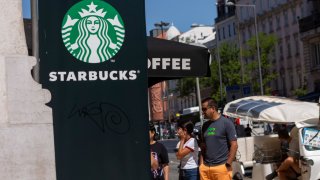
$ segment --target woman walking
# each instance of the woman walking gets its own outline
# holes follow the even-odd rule
[[[178,151],[177,150],[176,156],[180,161],[180,176],[182,180],[198,180],[199,178],[198,161],[199,149],[197,141],[192,135],[194,126],[192,122],[191,121],[183,123],[179,124],[178,125],[178,135],[180,139]]]

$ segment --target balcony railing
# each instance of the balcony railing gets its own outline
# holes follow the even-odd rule
[[[230,11],[232,12],[229,12],[225,14],[221,15],[216,18],[215,19],[215,23],[217,23],[229,18],[230,17],[235,16],[235,11]]]
[[[299,20],[299,25],[300,33],[306,32],[310,30],[314,29],[318,27],[320,27],[320,13],[318,12],[316,12],[311,15],[306,17]]]

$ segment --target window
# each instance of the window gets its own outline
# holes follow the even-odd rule
[[[242,41],[242,43],[245,43],[246,39],[246,35],[244,30],[242,33],[242,38],[243,36]]]
[[[223,26],[223,39],[225,39],[225,28]]]
[[[273,17],[269,18],[269,31],[270,33],[273,32],[273,22],[272,18]]]
[[[283,53],[282,40],[279,40],[278,44],[279,50],[280,59],[282,62],[283,58]]]
[[[296,34],[294,35],[295,47],[295,55],[298,56],[299,56],[300,52],[299,43],[300,43],[298,38],[298,34]]]
[[[229,23],[228,27],[229,37],[231,37],[231,27]]]
[[[288,22],[288,12],[286,11],[283,12],[284,18],[284,23],[286,27],[287,27],[289,23]]]
[[[277,14],[276,19],[277,30],[280,30],[281,25],[280,16],[278,15]]]
[[[320,43],[316,43],[318,44],[314,44],[312,49],[313,51],[313,65],[316,66],[320,66]]]
[[[281,82],[279,76],[276,80],[276,90],[279,90],[279,85]],[[277,72],[277,74],[278,74],[278,73]]]
[[[265,32],[266,32],[266,26],[264,20],[262,23],[262,31]]]
[[[297,74],[298,78],[298,83],[297,81],[298,84],[297,85],[298,87],[302,87],[302,82],[301,78],[302,80],[301,71],[300,67],[297,66],[296,69]]]
[[[236,35],[236,28],[235,23],[233,23],[233,27],[234,35]]]
[[[291,78],[290,79],[291,83],[290,81],[291,87],[290,85],[291,90],[294,90],[294,78],[291,70],[290,72],[290,76]]]
[[[292,14],[292,24],[296,24],[297,22],[296,8],[294,6],[291,10]]]
[[[301,13],[301,17],[304,17],[304,13],[305,15],[304,11],[303,6],[304,5],[300,4]]]
[[[221,36],[219,35],[221,35],[220,30],[219,28],[218,31],[218,36],[219,42],[221,40]]]
[[[276,63],[276,51],[274,48],[271,53],[271,59],[273,64]]]
[[[260,4],[259,10],[260,8],[260,13],[263,13],[264,9],[263,8],[263,2],[265,1],[260,1],[259,6]],[[256,5],[256,2],[254,2],[252,3]],[[258,10],[257,12],[259,12]]]
[[[287,57],[290,58],[291,58],[291,48],[290,41],[287,41],[287,53],[288,51]]]

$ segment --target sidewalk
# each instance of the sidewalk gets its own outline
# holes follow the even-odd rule
[[[169,155],[169,165],[170,169],[169,176],[169,180],[178,180],[179,175],[178,171],[179,159],[178,161],[175,155],[175,153],[168,153]]]

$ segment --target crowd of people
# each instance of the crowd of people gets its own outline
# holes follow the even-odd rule
[[[205,117],[208,121],[204,123],[200,135],[198,139],[193,136],[194,125],[191,121],[179,122],[178,125],[178,136],[180,140],[177,146],[176,158],[180,161],[180,166],[179,179],[182,180],[232,180],[232,163],[235,158],[238,146],[237,143],[237,135],[233,122],[221,115],[218,111],[217,103],[211,98],[207,98],[202,101],[202,111]],[[150,122],[149,127],[151,158],[151,174],[153,180],[169,180],[169,162],[167,150],[162,144],[156,141],[156,131],[154,125]]]
[[[232,163],[235,159],[236,154],[238,147],[237,138],[241,137],[236,123],[220,114],[218,110],[217,103],[211,98],[205,98],[202,102],[202,111],[205,119],[209,119],[202,126],[199,136],[194,137],[194,124],[189,120],[179,121],[177,132],[179,139],[176,149],[176,158],[180,161],[179,170],[179,180],[232,180]],[[276,124],[273,131],[278,135],[284,155],[282,161],[278,164],[277,169],[266,177],[267,180],[271,180],[278,176],[280,180],[296,177],[300,176],[300,171],[298,163],[299,153],[299,145],[297,128],[293,128],[289,135],[287,127],[282,128]],[[153,180],[169,180],[169,161],[167,149],[160,143],[156,141],[157,137],[156,129],[153,123],[150,121],[149,126],[151,158],[151,172]],[[248,123],[247,127],[240,130],[244,132],[243,138],[251,136],[252,130]]]

